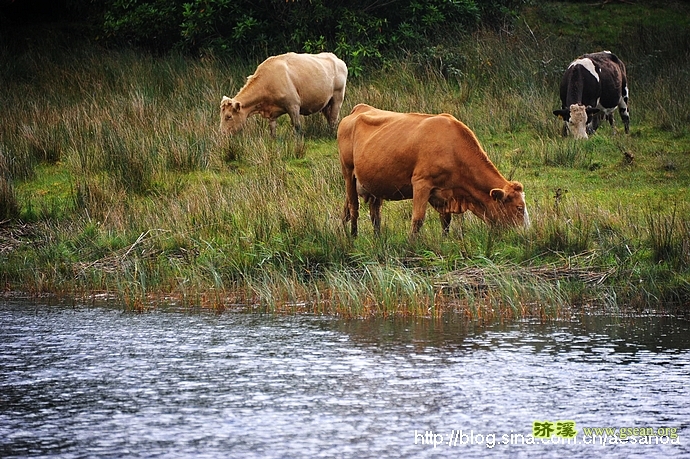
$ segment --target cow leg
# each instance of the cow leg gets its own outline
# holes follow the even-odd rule
[[[613,112],[606,115],[606,119],[607,119],[611,128],[612,134],[614,134],[616,133],[614,125],[614,121]]]
[[[338,114],[334,109],[334,99],[332,98],[322,110],[322,112],[328,124],[331,129],[335,128],[336,123]],[[335,117],[334,115],[335,112]]]
[[[337,125],[341,108],[344,100],[345,92],[345,87],[343,86],[340,90],[336,89],[328,105],[330,107],[328,113],[327,120],[330,126],[335,129]]]
[[[321,111],[321,112],[326,120],[330,127],[330,114],[332,106],[332,98],[324,107]]]
[[[349,201],[346,197],[342,219],[343,225],[346,229],[346,222],[349,221],[351,222],[351,234],[354,238],[357,236],[358,228],[357,229],[358,209],[358,201],[356,205],[355,204],[356,209],[352,209]]]
[[[420,186],[420,184],[415,185],[413,178],[413,202],[412,223],[412,227],[411,231],[413,235],[418,233],[423,224],[425,217],[426,209],[431,192],[430,188],[424,186]]]
[[[353,203],[346,201],[343,219],[343,225],[345,226],[346,222],[350,219],[351,227],[350,233],[352,237],[356,237],[358,234],[358,224],[359,208],[359,204],[357,200]]]
[[[269,125],[271,136],[274,138],[276,138],[277,132],[277,119],[273,118],[272,117],[269,121]]]
[[[369,200],[370,217],[374,230],[375,235],[380,235],[381,211],[383,200],[372,196]]]
[[[295,107],[290,107],[288,111],[288,115],[290,116],[292,124],[293,124],[296,135],[302,135],[302,127],[301,123],[300,110],[299,106]]]
[[[346,197],[345,206],[342,219],[344,225],[349,219],[351,223],[351,235],[356,238],[358,231],[358,227],[357,223],[359,214],[359,199],[356,188],[356,179],[353,172],[344,167],[343,168],[343,176],[345,177],[346,193]]]
[[[626,134],[629,134],[629,125],[630,119],[629,114],[629,110],[624,101],[621,105],[623,106],[619,105],[619,113],[624,124]]]
[[[588,135],[592,135],[598,128],[600,123],[601,117],[600,119],[600,114],[594,114],[596,115],[592,115],[591,123],[586,126],[586,131]]]
[[[622,91],[621,98],[618,105],[620,115],[624,124],[626,134],[629,134],[629,126],[630,116],[628,104],[629,100],[629,93],[627,85],[627,80],[628,79],[624,78],[622,84]]]
[[[444,236],[447,236],[449,232],[449,228],[451,223],[452,217],[452,213],[440,212],[439,214]]]

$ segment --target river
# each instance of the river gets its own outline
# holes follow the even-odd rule
[[[635,317],[585,316],[573,321],[544,323],[528,321],[506,324],[469,324],[452,317],[435,320],[344,320],[330,317],[176,311],[128,312],[116,307],[50,305],[0,298],[0,457],[340,458],[525,457],[621,458],[690,457],[690,322],[682,318],[659,315]],[[595,428],[617,429],[595,435]]]

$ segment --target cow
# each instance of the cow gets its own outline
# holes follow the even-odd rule
[[[324,52],[319,54],[303,54],[289,53],[270,57],[259,65],[234,98],[223,96],[220,106],[220,130],[228,134],[234,134],[242,128],[250,115],[258,114],[269,120],[271,136],[276,137],[277,118],[284,114],[288,114],[297,133],[301,133],[301,116],[322,112],[332,129],[335,129],[344,97],[348,70],[346,64],[333,54]]]
[[[554,115],[564,119],[563,136],[567,136],[569,130],[575,139],[585,139],[597,129],[602,119],[606,117],[615,133],[613,112],[617,107],[624,124],[626,134],[629,133],[628,86],[625,65],[618,57],[609,51],[604,51],[590,54],[586,54],[571,62],[563,76],[560,87],[561,109],[553,111]]]
[[[337,135],[340,162],[346,190],[346,201],[342,220],[344,225],[351,220],[351,236],[358,236],[359,195],[369,204],[370,216],[376,234],[380,234],[380,211],[384,200],[413,200],[411,235],[418,234],[425,218],[427,203],[439,212],[444,236],[448,234],[452,214],[463,214],[467,209],[489,224],[508,225],[529,225],[529,217],[526,209],[523,187],[519,182],[506,180],[489,159],[472,131],[465,125],[449,114],[400,113],[378,109],[365,104],[358,104],[340,123]]]

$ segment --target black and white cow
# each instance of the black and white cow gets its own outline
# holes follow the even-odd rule
[[[628,86],[625,65],[617,56],[607,50],[599,53],[586,54],[571,62],[562,79],[560,87],[561,109],[553,111],[554,115],[561,117],[565,122],[562,135],[567,136],[569,130],[575,138],[586,138],[596,130],[603,118],[607,118],[613,130],[613,113],[617,107],[625,127],[625,132],[629,134]]]

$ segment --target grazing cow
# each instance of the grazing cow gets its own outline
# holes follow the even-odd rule
[[[522,183],[506,180],[488,158],[474,134],[469,128],[449,114],[436,115],[413,113],[399,113],[377,109],[360,103],[340,123],[337,136],[340,160],[346,187],[346,201],[342,223],[351,220],[351,234],[356,237],[360,195],[369,203],[371,219],[376,233],[380,233],[380,210],[384,200],[413,199],[412,234],[416,234],[424,222],[427,202],[440,213],[444,234],[447,234],[453,213],[459,214],[469,210],[487,223],[496,224],[529,225]]]
[[[562,103],[562,108],[552,112],[564,120],[563,135],[567,136],[569,130],[576,139],[586,138],[597,129],[601,120],[605,117],[609,122],[613,130],[613,112],[617,107],[625,127],[625,132],[629,134],[628,86],[625,65],[617,56],[608,51],[589,54],[585,54],[571,63],[563,76],[560,87],[560,96]]]
[[[335,128],[344,96],[348,71],[345,63],[332,53],[306,54],[288,53],[281,55],[270,57],[260,64],[234,98],[223,97],[220,106],[220,130],[231,135],[240,130],[250,115],[257,113],[269,120],[271,134],[275,137],[276,133],[277,118],[286,113],[290,116],[293,125],[298,133],[302,132],[300,115],[309,115],[322,111],[331,128]]]

